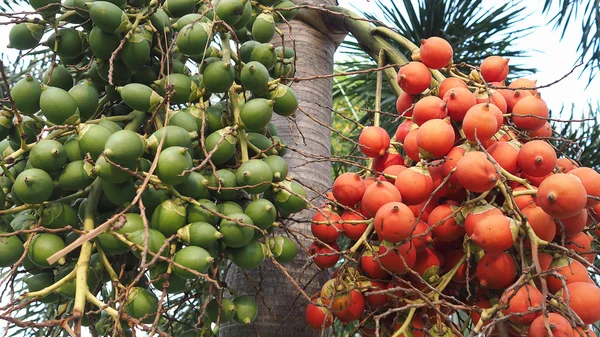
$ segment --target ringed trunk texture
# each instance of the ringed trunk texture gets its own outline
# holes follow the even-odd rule
[[[306,187],[309,199],[313,205],[318,207],[324,199],[318,195],[323,194],[331,187],[331,163],[325,159],[330,156],[330,130],[312,120],[308,115],[329,126],[331,121],[332,91],[332,83],[331,78],[297,82],[291,85],[298,97],[300,106],[294,121],[277,116],[272,121],[277,125],[279,133],[289,147],[285,158],[289,165],[291,175]],[[259,315],[254,324],[248,325],[233,324],[223,325],[220,330],[220,337],[246,337],[251,336],[272,337],[291,336],[295,337],[312,336],[320,336],[321,332],[310,329],[305,323],[304,312],[307,301],[277,266],[267,259],[263,265],[253,271],[243,271],[232,264],[226,278],[227,285],[242,295],[253,295],[259,305]],[[320,31],[303,21],[303,17],[314,20],[315,12],[298,13],[298,15],[291,23],[291,38],[289,28],[286,24],[278,25],[285,35],[285,47],[292,47],[292,37],[295,42],[297,62],[296,77],[307,77],[333,73],[333,56],[344,35]],[[295,261],[284,266],[288,273],[309,296],[318,290],[329,275],[313,266],[307,253],[312,240],[303,237],[299,232],[310,235],[310,221],[315,212],[313,208],[294,215],[293,220],[283,224],[295,232],[291,238],[299,243],[299,254]],[[335,5],[335,0],[318,0],[314,4]],[[281,44],[280,36],[275,37],[273,44]],[[287,236],[281,229],[276,235]]]

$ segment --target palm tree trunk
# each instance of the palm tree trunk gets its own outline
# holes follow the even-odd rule
[[[290,174],[307,187],[308,196],[312,203],[318,206],[323,200],[318,196],[331,188],[331,163],[314,159],[330,156],[330,131],[325,127],[320,125],[306,115],[309,115],[327,125],[331,123],[332,89],[331,79],[321,79],[294,83],[292,87],[298,97],[302,111],[297,111],[294,122],[285,118],[277,117],[273,119],[279,130],[279,134],[290,147],[285,157],[290,167]],[[273,263],[267,261],[259,268],[249,272],[245,272],[232,265],[227,275],[226,281],[229,286],[240,294],[254,295],[259,305],[259,316],[253,325],[247,326],[236,324],[223,325],[219,334],[224,337],[271,336],[319,336],[320,332],[313,331],[305,324],[304,311],[307,300],[301,296],[299,291]],[[296,77],[306,77],[333,73],[333,55],[345,34],[335,34],[316,29],[302,20],[303,16],[300,12],[295,21],[291,22],[291,38],[288,25],[280,25],[280,29],[285,33],[286,47],[290,47],[294,38],[297,58]],[[290,275],[309,296],[320,289],[321,282],[328,276],[311,265],[306,252],[312,241],[299,235],[294,235],[299,244],[299,256],[295,261],[284,266]],[[310,221],[315,211],[310,209],[295,215],[293,220],[285,224],[288,228],[310,235]],[[315,4],[335,5],[335,0],[318,0]],[[304,21],[313,21],[315,12],[304,14],[311,18]],[[280,43],[280,39],[276,36],[275,41]]]

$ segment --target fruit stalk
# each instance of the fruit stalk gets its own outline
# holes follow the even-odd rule
[[[363,244],[367,242],[367,239],[373,230],[374,226],[374,219],[370,219],[369,222],[368,226],[365,230],[364,232],[359,239],[349,250],[352,253],[356,252],[356,250],[360,248]]]
[[[396,330],[392,336],[393,337],[398,337],[401,335],[407,335],[408,329],[409,326],[413,318],[415,313],[416,313],[417,307],[412,307],[409,311],[407,316],[402,325],[397,331]]]
[[[31,298],[38,297],[42,297],[46,296],[55,291],[68,282],[74,278],[76,274],[76,270],[74,268],[72,271],[61,279],[49,286],[41,290],[33,292],[29,292],[25,295],[23,297]]]

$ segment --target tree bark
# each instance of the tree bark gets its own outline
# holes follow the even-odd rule
[[[312,120],[307,114],[328,126],[331,122],[332,90],[332,79],[321,79],[294,83],[292,87],[298,97],[300,106],[293,121],[277,116],[273,120],[279,129],[279,134],[290,147],[285,157],[290,167],[290,175],[306,186],[316,191],[307,190],[309,199],[317,207],[323,200],[318,196],[330,189],[332,183],[330,162],[315,160],[313,156],[324,158],[330,156],[330,131]],[[221,327],[220,336],[229,337],[245,337],[255,335],[263,337],[276,336],[319,336],[320,332],[313,331],[305,323],[304,312],[307,301],[301,296],[299,291],[273,263],[267,261],[255,270],[245,272],[232,265],[227,275],[226,281],[229,286],[240,294],[254,295],[259,305],[259,316],[253,325],[228,324]],[[332,73],[334,53],[345,34],[328,32],[321,28],[317,29],[304,21],[315,21],[315,12],[301,10],[295,20],[290,23],[291,29],[285,24],[279,26],[284,33],[286,47],[292,47],[292,39],[295,40],[297,63],[296,77],[307,77]],[[312,240],[294,234],[299,243],[299,255],[295,261],[284,266],[292,278],[310,295],[319,290],[322,282],[328,275],[314,267],[310,261],[307,252]],[[293,220],[283,224],[293,230],[310,235],[310,220],[314,214],[315,209],[309,209],[294,215]],[[314,4],[335,5],[335,0],[318,0]],[[281,43],[280,38],[276,37],[273,43]],[[276,235],[286,235],[280,232]]]

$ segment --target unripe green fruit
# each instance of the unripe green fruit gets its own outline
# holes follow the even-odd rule
[[[97,240],[104,250],[112,254],[122,254],[126,253],[130,250],[129,246],[121,241],[113,235],[109,233],[105,233],[98,235]],[[119,217],[117,221],[119,223],[123,223],[121,227],[113,231],[120,234],[125,235],[135,232],[135,231],[144,229],[143,220],[139,214],[132,213],[128,213]]]
[[[262,44],[256,41],[252,40],[250,41],[244,42],[240,47],[240,52],[239,50],[241,60],[245,63],[247,63],[251,61],[251,57],[252,53],[257,46],[261,45]]]
[[[269,80],[269,71],[265,66],[260,63],[255,61],[252,61],[245,64],[241,71],[240,78],[241,82],[245,89],[249,90],[253,92],[261,92],[267,89],[267,87]]]
[[[94,1],[84,3],[89,10],[89,15],[95,25],[107,33],[123,33],[129,29],[131,25],[127,16],[118,6],[110,2],[104,1]]]
[[[280,60],[283,59],[291,59],[295,57],[295,53],[294,49],[288,46],[287,48],[286,46],[284,51],[284,47],[276,47],[275,49],[277,58]]]
[[[141,254],[144,248],[147,247],[148,251],[157,254],[162,247],[162,256],[167,256],[169,251],[169,247],[166,243],[166,239],[164,235],[160,232],[154,229],[148,228],[147,246],[143,245],[146,239],[145,229],[140,229],[135,231],[131,233],[127,236],[129,240],[137,245],[138,249],[132,251],[136,257],[141,258]],[[147,254],[147,261],[152,258],[151,254]]]
[[[261,98],[255,98],[246,102],[240,109],[240,118],[246,130],[253,132],[257,132],[265,128],[270,121],[273,113],[273,109],[274,101]]]
[[[111,73],[110,60],[101,60],[97,59],[97,64],[96,68],[99,76],[106,84],[111,83],[114,85],[124,85],[130,82],[131,71],[123,62],[120,58],[115,58],[113,64],[112,72]],[[111,74],[112,76],[112,83],[111,80]]]
[[[32,204],[39,204],[49,199],[54,189],[54,185],[52,179],[49,174],[40,169],[34,168],[23,171],[19,174],[15,180],[14,185],[15,192],[18,198],[25,203]]]
[[[258,309],[256,301],[252,297],[248,296],[238,296],[233,299],[236,309],[233,319],[237,322],[241,324],[249,324],[255,320],[258,313]]]
[[[175,190],[176,190],[183,195],[197,200],[202,199],[206,199],[210,198],[210,194],[207,187],[209,182],[203,175],[197,172],[191,172],[189,176],[180,184],[174,186]]]
[[[162,8],[172,17],[178,18],[190,13],[193,11],[196,4],[196,0],[166,0]]]
[[[198,21],[203,22],[207,22],[207,18],[198,13],[192,13],[181,16],[172,26],[177,32],[187,25]]]
[[[164,287],[164,276],[167,272],[168,264],[163,262],[161,262],[154,265],[149,269],[150,275],[150,279],[155,281],[151,282],[157,290],[162,291]],[[186,284],[186,280],[180,277],[173,273],[170,273],[168,277],[169,286],[166,288],[167,293],[172,294],[182,293],[185,289]]]
[[[209,134],[218,130],[222,129],[226,127],[226,123],[224,119],[224,115],[227,109],[220,103],[215,103],[217,104],[212,105],[206,109],[205,125],[206,129],[205,133]],[[202,112],[200,111],[198,116],[194,115],[197,119],[199,129],[202,128]],[[195,110],[191,110],[192,114]]]
[[[32,23],[19,23],[12,27],[9,33],[9,43],[8,48],[14,48],[20,50],[26,50],[30,49],[35,48],[38,44],[43,35],[45,29],[44,25]]]
[[[68,163],[62,171],[58,179],[58,186],[63,189],[70,191],[75,191],[83,189],[90,185],[94,181],[90,175],[91,171],[91,165],[87,164],[82,160],[78,160]],[[89,166],[89,169],[86,169],[86,166]]]
[[[112,121],[105,118],[101,118],[97,125],[99,125],[104,127],[111,131],[111,133],[115,133],[119,131],[123,130],[121,126],[115,122]]]
[[[200,273],[206,273],[214,260],[212,256],[203,248],[195,246],[187,246],[175,253],[173,260],[173,272],[180,277],[186,279],[198,279],[199,277],[191,271],[185,270],[184,267]]]
[[[283,187],[274,195],[274,202],[278,209],[291,213],[295,213],[300,211],[304,209],[307,205],[305,200],[307,195],[305,189],[298,183],[294,181],[284,181],[280,183]]]
[[[270,139],[263,135],[258,133],[251,132],[247,134],[248,141],[255,147],[259,149],[263,153],[270,155],[277,155],[277,151],[274,147],[273,143]],[[249,152],[250,156],[255,156],[260,154],[251,148],[249,148]]]
[[[296,111],[298,107],[298,100],[295,92],[289,87],[278,83],[276,90],[271,91],[270,95],[271,99],[275,101],[273,108],[274,112],[282,116],[289,116],[293,115]]]
[[[247,24],[249,23],[252,18],[253,14],[253,7],[251,1],[247,1],[244,6],[244,8],[241,16],[237,23],[232,26],[233,29],[236,30],[240,29],[244,29]]]
[[[54,172],[59,170],[67,163],[67,155],[64,147],[60,142],[53,140],[41,140],[30,150],[29,162],[33,168],[38,168],[47,172]]]
[[[68,299],[74,299],[76,294],[76,282],[75,277],[58,288],[57,293],[64,297]],[[99,280],[102,275],[97,275],[95,271],[91,267],[87,271],[87,285],[90,290],[95,289],[98,285],[100,280]],[[60,268],[57,272],[55,276],[55,282],[59,281],[70,273],[75,268],[75,264],[71,264]]]
[[[99,101],[99,96],[98,92],[94,86],[88,81],[86,81],[76,85],[67,92],[72,96],[75,101],[79,110],[80,117],[82,121],[84,121],[92,117],[96,111],[98,107]]]
[[[13,235],[7,236],[0,237],[0,267],[7,267],[12,265],[18,261],[24,253],[24,249],[23,245],[21,241],[17,235]],[[5,232],[0,232],[0,234],[8,234]]]
[[[196,90],[197,92],[197,84],[188,76],[181,74],[170,74],[164,80],[162,79],[154,82],[160,89],[160,93],[163,94],[164,92],[164,86],[165,82],[173,86],[174,92],[172,93],[170,102],[173,104],[182,104],[193,101],[197,99]]]
[[[243,213],[243,209],[237,202],[229,201],[225,201],[217,204],[218,209],[220,213],[225,215],[228,216],[232,214],[239,213]]]
[[[273,38],[275,33],[275,22],[272,14],[262,13],[256,18],[252,27],[252,35],[254,40],[262,43],[266,43],[270,42]]]
[[[196,118],[191,114],[189,107],[185,109],[176,111],[169,119],[169,125],[174,126],[178,126],[184,129],[189,132],[194,132],[197,134],[199,134],[200,127],[198,126]],[[199,123],[202,123],[201,119]],[[195,109],[197,108],[191,106]]]
[[[250,217],[255,225],[260,228],[264,230],[271,228],[276,219],[277,211],[274,205],[269,200],[265,199],[258,199],[249,203],[244,212],[244,213]]]
[[[136,70],[140,68],[147,63],[150,58],[150,42],[146,39],[142,33],[134,33],[123,46],[120,52],[121,59],[126,66],[132,70]]]
[[[168,126],[159,129],[148,138],[147,143],[149,148],[152,153],[156,153],[158,146],[160,143],[163,136],[163,132],[165,132],[162,148],[163,151],[168,148],[173,147],[178,147],[191,148],[191,140],[198,134],[191,134],[183,128],[179,126],[171,125],[166,125]]]
[[[137,319],[142,319],[142,323],[151,323],[153,322],[158,311],[158,298],[150,291],[146,289],[138,287],[134,287],[129,291],[125,307],[127,314]]]
[[[210,158],[211,161],[216,165],[221,165],[229,161],[232,157],[235,151],[235,146],[238,140],[230,133],[231,127],[227,127],[216,131],[210,134],[205,140],[205,145],[206,149],[209,154],[214,150],[214,152]]]
[[[179,229],[185,226],[186,222],[186,208],[183,204],[183,201],[179,199],[168,199],[161,203],[153,212],[150,224],[152,228],[157,230],[164,234],[166,238],[174,234],[176,234]]]
[[[44,18],[50,18],[54,16],[61,8],[60,4],[60,0],[29,0],[29,4],[35,9],[37,10],[41,8],[45,8],[38,11],[42,16]]]
[[[229,170],[225,169],[220,169],[213,174],[209,176],[209,189],[211,194],[215,199],[223,201],[226,200],[234,200],[238,196],[238,192],[235,188],[237,187],[237,183],[235,174]]]
[[[118,167],[113,165],[107,161],[104,156],[100,156],[96,162],[94,168],[93,172],[100,177],[105,181],[112,184],[120,184],[125,182],[131,179],[131,175],[127,172]],[[136,162],[125,165],[120,165],[134,172],[136,171]]]
[[[54,284],[54,275],[51,273],[47,273],[43,272],[29,277],[24,279],[24,281],[27,285],[29,292],[34,292],[39,291],[53,284]],[[48,304],[57,302],[59,298],[57,294],[51,293],[47,295],[38,299],[38,301]]]
[[[90,157],[95,160],[101,155],[104,150],[105,145],[107,141],[113,133],[107,128],[101,125],[87,124],[83,124],[78,134],[79,136],[79,145],[81,153],[84,156],[89,153]]]
[[[78,136],[76,134],[72,134],[74,135],[69,136],[63,145],[68,161],[71,162],[79,160],[83,160],[79,146]]]
[[[256,268],[263,263],[268,253],[266,247],[261,243],[255,240],[251,240],[249,243],[240,248],[231,248],[228,250],[230,254],[231,261],[237,266],[242,269],[247,270],[255,269]]]
[[[280,13],[288,22],[292,20],[295,16],[297,12],[297,9],[287,9],[290,8],[296,7],[296,4],[288,0],[285,0],[280,2],[274,6],[275,9],[279,9],[278,13]],[[277,22],[283,22],[279,14],[274,14],[275,20]]]
[[[135,132],[127,130],[121,130],[112,134],[106,141],[104,149],[104,153],[108,158],[110,160],[121,165],[126,165],[135,162],[143,155],[145,146],[144,142],[140,136]]]
[[[287,177],[288,171],[288,165],[286,161],[282,157],[278,156],[270,156],[262,160],[269,165],[273,173],[273,181],[278,182],[282,181]]]
[[[288,263],[294,260],[297,255],[298,250],[297,246],[291,239],[287,237],[276,236],[268,240],[269,248],[276,260],[280,263]]]
[[[177,146],[166,148],[160,153],[156,170],[156,174],[162,182],[168,185],[176,185],[182,183],[186,179],[190,172],[183,172],[192,168],[192,159],[189,153],[185,148]]]
[[[159,8],[151,15],[150,20],[153,26],[160,32],[168,32],[171,22],[170,24],[170,19],[168,15],[162,8]]]
[[[49,36],[46,42],[46,46],[47,46],[58,55],[61,57],[70,58],[75,58],[82,54],[88,47],[87,37],[85,33],[72,28],[62,28]]]
[[[254,229],[249,226],[243,226],[232,220],[222,219],[220,225],[220,231],[223,235],[222,241],[230,247],[235,248],[243,247],[251,241],[254,235]],[[254,225],[251,218],[244,213],[230,215],[229,217],[244,224]]]
[[[55,202],[43,208],[41,219],[41,225],[46,228],[52,229],[56,229],[63,228],[69,226],[76,228],[78,224],[78,218],[77,214],[73,208],[68,205],[60,203]]]
[[[102,187],[104,194],[110,202],[111,202],[115,205],[124,207],[130,204],[134,197],[136,193],[136,189],[135,185],[131,179],[119,184],[113,184],[106,181],[102,180]]]
[[[287,61],[283,62],[277,61],[272,71],[273,77],[278,78],[285,77],[289,78],[293,78],[295,74],[295,69],[294,65],[291,61]]]
[[[39,104],[42,91],[40,82],[29,74],[28,74],[12,86],[11,91],[11,95],[15,103],[17,109],[22,113],[31,115],[37,112],[40,108]]]
[[[176,45],[179,51],[180,52],[186,55],[196,55],[203,54],[207,48],[207,46],[212,36],[212,25],[198,21],[197,22],[191,23],[181,28],[176,39]]]
[[[270,188],[273,176],[270,166],[260,159],[250,159],[242,164],[236,171],[236,180],[238,186],[244,186],[245,191],[251,194],[260,194]]]
[[[199,205],[193,204],[188,205],[186,210],[187,216],[187,223],[202,222],[206,222],[214,226],[218,225],[220,218],[216,213],[218,212],[218,207],[211,200],[205,199],[199,199],[197,201]]]
[[[271,70],[274,66],[276,62],[275,48],[272,44],[268,43],[264,43],[256,46],[253,50],[251,54],[251,61],[256,61],[264,65],[267,69]]]
[[[50,267],[50,265],[47,260],[51,256],[65,247],[64,241],[58,236],[54,234],[46,233],[40,233],[33,236],[31,240],[28,252],[28,255],[32,262],[36,265],[43,268]]]
[[[44,87],[40,99],[40,107],[42,113],[47,120],[54,124],[59,125],[63,124],[68,120],[72,119],[78,112],[77,103],[68,92],[60,88],[54,87]]]
[[[221,0],[217,6],[215,12],[218,17],[229,25],[233,26],[240,21],[243,15],[245,7],[247,0]]]
[[[148,86],[136,83],[131,83],[121,87],[117,87],[117,91],[121,96],[124,102],[130,107],[135,110],[138,110],[146,112],[153,112],[162,101],[162,97]]]
[[[146,208],[146,212],[147,218],[150,218],[153,212],[161,203],[169,198],[168,192],[164,189],[156,189],[152,187],[148,187],[142,194],[142,200]]]
[[[144,84],[142,85],[150,86],[156,81],[158,77],[158,73],[156,69],[151,66],[143,65],[142,67],[136,70],[136,72],[132,73],[131,81],[135,83]]]
[[[201,247],[205,248],[209,248],[215,244],[219,240],[224,236],[220,232],[216,230],[214,226],[206,222],[195,222],[190,224],[183,227],[177,231],[178,238],[184,242],[189,245]]]
[[[209,91],[215,93],[223,93],[228,91],[233,84],[235,79],[235,75],[234,68],[230,65],[222,61],[216,61],[216,62],[209,64],[206,68],[203,73],[203,80],[204,84]]]
[[[66,91],[70,90],[73,86],[73,78],[69,71],[65,67],[58,65],[53,66],[49,67],[46,71],[43,76],[42,82],[47,85],[51,87],[57,87],[62,89]]]
[[[219,301],[216,299],[211,300],[208,304],[206,308],[206,312],[208,317],[211,322],[216,323],[217,321],[222,324],[231,321],[235,313],[236,307],[232,300],[228,298],[223,298]]]

